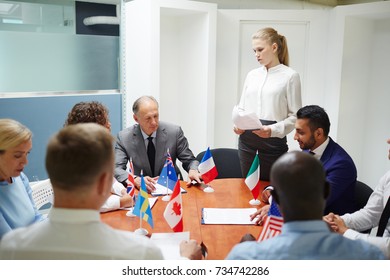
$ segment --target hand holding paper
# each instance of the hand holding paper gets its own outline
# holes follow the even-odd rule
[[[233,109],[232,114],[232,119],[235,126],[236,127],[243,130],[246,130],[261,129],[262,125],[256,114],[253,112],[246,112],[244,109],[240,108],[236,105]]]

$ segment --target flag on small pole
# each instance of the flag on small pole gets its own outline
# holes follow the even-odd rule
[[[274,237],[280,234],[281,232],[282,226],[284,221],[282,216],[277,205],[274,201],[273,198],[268,213],[268,214],[262,230],[259,236],[257,241],[260,242],[266,239]]]
[[[161,199],[168,202],[170,199],[169,195],[173,190],[176,184],[177,179],[178,180],[171,156],[168,148],[167,152],[167,156],[166,161],[163,168],[157,181],[157,184],[161,186],[166,187],[166,194],[168,194]]]
[[[179,180],[177,180],[172,194],[170,200],[167,205],[163,215],[169,225],[173,230],[175,232],[182,232],[183,230],[183,212],[182,203],[181,190]]]
[[[152,214],[151,209],[149,203],[148,195],[145,182],[143,175],[143,171],[141,169],[141,185],[137,200],[133,210],[133,214],[139,217],[140,217],[140,228],[135,231],[135,233],[145,235],[149,233],[146,229],[142,228],[142,220],[144,220],[149,223],[149,225],[153,228],[154,226]]]
[[[134,198],[135,196],[135,188],[134,173],[134,169],[132,161],[132,158],[130,158],[129,167],[128,177],[127,184],[127,192],[130,196]]]
[[[256,151],[256,154],[250,169],[245,180],[245,183],[251,192],[253,196],[253,199],[248,202],[252,205],[260,205],[260,200],[258,200],[258,198],[260,191],[260,168],[258,154]]]
[[[206,185],[213,180],[218,176],[218,172],[216,167],[209,147],[208,147],[198,167],[199,172],[201,175],[203,180]],[[204,189],[204,192],[212,192],[214,191],[212,187],[208,186]]]
[[[132,217],[136,216],[133,213],[134,208],[135,196],[135,185],[134,176],[133,169],[134,171],[132,160],[130,157],[129,169],[127,182],[127,186],[126,191],[128,195],[132,198],[132,202],[131,207],[133,208],[129,210],[126,214],[126,216]]]

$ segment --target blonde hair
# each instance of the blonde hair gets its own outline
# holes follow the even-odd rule
[[[15,120],[11,119],[0,119],[0,153],[4,153],[7,149],[15,147],[19,145],[32,139],[32,133],[27,127]]]
[[[276,43],[278,47],[278,58],[280,63],[289,66],[289,56],[286,38],[282,35],[278,34],[278,33],[275,29],[268,27],[269,28],[264,28],[259,30],[255,33],[252,36],[252,40],[255,39],[261,39],[266,41],[271,45],[274,43]]]
[[[101,173],[102,171],[107,170],[111,164],[114,169],[114,159],[113,138],[109,131],[104,127],[95,123],[81,123],[67,126],[62,129],[51,138],[47,146],[46,159],[46,168],[49,176],[54,186],[67,191],[79,190],[79,187],[87,187],[91,185]]]

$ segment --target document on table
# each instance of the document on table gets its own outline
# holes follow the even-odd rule
[[[250,225],[251,224],[255,224],[255,220],[250,221],[250,215],[258,210],[255,208],[202,208],[202,218],[201,223],[204,224],[246,224]]]
[[[153,198],[148,198],[150,209],[152,209],[152,208],[158,199],[157,197]],[[132,207],[124,207],[120,209],[124,210],[131,210],[134,208]]]
[[[246,112],[243,108],[239,108],[236,104],[233,109],[232,114],[232,119],[235,126],[240,129],[245,130],[252,130],[259,129],[263,126],[262,125],[259,119],[255,113],[253,112]]]
[[[181,241],[185,240],[188,241],[190,237],[190,233],[188,232],[179,232],[173,233],[175,232],[171,233],[153,233],[150,239],[160,248],[163,254],[165,260],[166,259],[179,259],[181,258],[180,253],[180,245]]]
[[[154,185],[156,189],[155,191],[150,194],[153,196],[163,196],[169,194],[169,195],[172,194],[173,191],[168,188],[165,186],[161,185],[157,183]],[[186,193],[187,191],[185,189],[181,188],[181,193]]]

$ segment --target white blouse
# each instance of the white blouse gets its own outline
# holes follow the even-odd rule
[[[278,123],[270,125],[271,131],[271,137],[277,137],[282,138],[293,130],[296,119],[296,112],[302,107],[301,94],[301,86],[299,74],[291,68],[282,64],[280,64],[267,70],[264,66],[253,70],[248,73],[244,85],[239,107],[249,112],[255,112],[259,119],[273,121]]]

